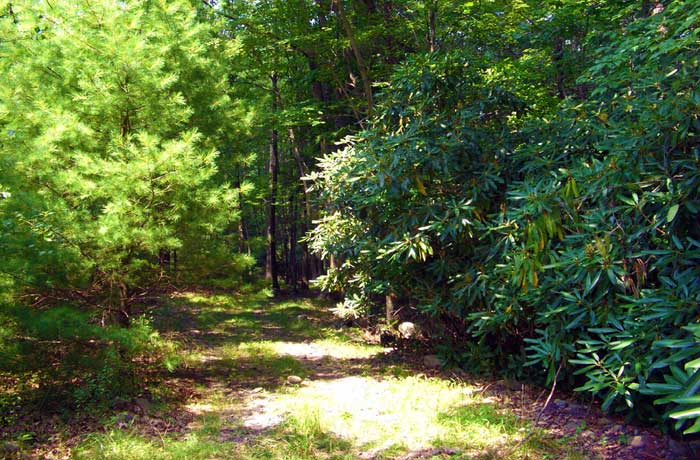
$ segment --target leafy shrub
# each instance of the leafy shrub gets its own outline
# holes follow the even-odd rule
[[[482,359],[501,369],[521,369],[524,362],[543,370],[550,383],[561,366],[560,378],[602,399],[604,410],[630,410],[644,418],[675,417],[675,427],[688,433],[700,431],[700,379],[697,331],[700,314],[700,115],[700,58],[700,4],[671,3],[645,18],[620,7],[604,34],[589,39],[591,65],[575,81],[576,96],[538,112],[520,101],[533,101],[533,94],[515,94],[497,85],[498,81],[513,81],[504,62],[486,52],[472,54],[469,49],[414,57],[397,68],[371,128],[348,142],[348,147],[321,160],[322,171],[314,177],[330,204],[330,212],[310,237],[319,254],[333,254],[344,263],[327,277],[328,285],[340,284],[352,293],[394,293],[417,298],[422,312],[448,320],[462,336],[478,344],[443,352],[451,361]],[[527,85],[510,88],[522,92]]]
[[[688,333],[697,327],[700,295],[700,235],[698,229],[700,169],[700,95],[695,87],[700,75],[700,62],[695,54],[699,40],[700,9],[672,4],[661,14],[630,23],[624,32],[610,35],[608,45],[599,48],[597,62],[579,79],[594,87],[586,102],[566,102],[554,123],[542,122],[535,134],[542,142],[521,147],[518,159],[528,176],[510,187],[505,223],[509,230],[502,233],[503,264],[495,270],[501,281],[519,284],[523,290],[518,301],[536,328],[535,337],[527,339],[531,362],[544,364],[551,377],[562,360],[574,374],[583,376],[578,390],[601,396],[605,410],[622,400],[629,407],[641,404],[640,413],[648,409],[646,396],[656,397],[656,404],[671,404],[666,413],[682,417],[677,429],[687,420],[697,420],[686,432],[700,431],[699,410],[673,411],[674,403],[690,404],[698,391],[694,363],[700,356]],[[508,303],[496,301],[487,316],[496,323],[509,320]],[[485,332],[489,327],[485,321],[478,324]]]
[[[58,409],[72,405],[95,406],[109,404],[118,396],[125,396],[141,389],[139,377],[150,370],[165,367],[172,370],[179,362],[174,344],[163,340],[144,318],[134,320],[130,329],[112,325],[104,327],[97,324],[92,314],[67,306],[61,306],[45,310],[29,309],[25,307],[6,308],[4,317],[12,319],[16,326],[12,334],[15,347],[1,350],[6,352],[0,371],[11,372],[15,375],[34,375],[39,388],[25,398]]]

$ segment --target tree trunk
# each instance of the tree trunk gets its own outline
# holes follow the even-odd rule
[[[436,49],[436,26],[437,6],[437,2],[430,0],[428,10],[428,48],[430,52],[434,52]]]
[[[306,166],[301,156],[301,150],[295,135],[294,128],[289,128],[289,136],[292,147],[292,151],[298,168],[299,178],[299,185],[302,193],[301,198],[302,201],[301,206],[300,228],[302,237],[306,237],[311,216],[311,208],[308,188],[306,183],[303,179],[306,174]],[[310,264],[311,263],[308,245],[307,241],[301,241],[302,254],[301,269],[301,285],[302,289],[308,289],[310,280],[312,276]]]
[[[368,68],[365,62],[358,44],[355,37],[353,27],[346,15],[343,6],[343,0],[333,0],[332,4],[342,27],[344,30],[350,43],[351,48],[355,57],[362,82],[365,96],[367,103],[368,111],[372,111],[374,103],[372,93],[371,82],[369,76]]]
[[[298,219],[296,207],[296,190],[292,189],[290,196],[290,213],[289,236],[289,263],[288,267],[290,279],[290,283],[295,293],[298,289],[298,268],[296,254],[297,232],[296,233]]]
[[[158,259],[160,270],[160,276],[161,278],[171,271],[171,250],[165,248],[159,250]]]
[[[564,39],[558,36],[555,40],[554,48],[552,54],[552,60],[554,67],[555,74],[554,76],[557,95],[562,100],[566,98],[567,94],[565,86],[565,80],[561,61],[563,60],[564,54]]]
[[[278,131],[274,125],[271,134],[269,163],[268,161],[269,184],[267,234],[266,279],[271,280],[273,293],[275,294],[279,292],[278,271],[276,256],[276,204],[278,173]],[[272,85],[272,113],[277,115],[279,94],[277,85],[278,79],[277,75],[273,73],[270,77]],[[275,125],[278,121],[274,120]]]
[[[395,294],[390,294],[385,296],[385,305],[386,321],[390,324],[395,318],[395,306],[397,298]]]
[[[128,288],[125,282],[121,281],[119,283],[119,302],[120,306],[119,315],[119,324],[123,327],[129,327],[131,323],[131,303]]]

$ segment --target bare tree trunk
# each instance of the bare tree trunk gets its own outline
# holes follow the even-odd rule
[[[279,292],[278,271],[276,256],[276,205],[278,174],[278,131],[274,126],[271,132],[269,164],[268,162],[269,182],[268,212],[267,229],[267,244],[266,271],[266,279],[272,281],[272,289],[275,294]],[[279,93],[277,84],[278,80],[277,75],[273,73],[270,77],[272,85],[272,111],[275,115],[278,111]]]
[[[369,76],[368,68],[365,62],[358,44],[355,37],[353,27],[345,14],[343,6],[343,0],[333,0],[332,3],[334,10],[346,34],[349,41],[358,66],[359,71],[363,86],[364,92],[368,107],[368,111],[372,110],[374,104],[371,83]]]
[[[297,219],[298,219],[296,207],[296,190],[292,189],[290,196],[290,204],[291,210],[290,214],[289,237],[289,264],[288,268],[290,277],[290,283],[294,291],[296,292],[298,288],[298,268],[296,254],[297,232]]]
[[[289,128],[289,136],[292,147],[292,151],[298,168],[300,188],[302,192],[301,214],[300,223],[302,237],[306,236],[308,229],[308,225],[311,218],[311,208],[308,188],[306,183],[303,179],[306,174],[307,168],[301,156],[301,152],[295,135],[294,128]],[[304,240],[301,244],[302,253],[301,270],[301,283],[303,289],[308,289],[311,277],[310,258],[308,243]]]
[[[391,323],[395,318],[395,306],[397,298],[395,294],[390,294],[385,296],[385,307],[386,319],[387,323]]]
[[[434,1],[429,1],[428,12],[428,47],[430,52],[434,52],[436,49],[436,25],[437,7],[437,2],[433,0]]]
[[[120,306],[119,317],[119,322],[121,326],[125,327],[129,327],[131,323],[131,303],[128,288],[125,282],[120,281],[118,286],[119,288],[119,302]]]
[[[554,76],[557,95],[560,99],[565,99],[567,95],[564,76],[561,62],[564,56],[564,39],[558,36],[555,40],[555,44],[552,56],[552,61],[554,65],[555,74]]]

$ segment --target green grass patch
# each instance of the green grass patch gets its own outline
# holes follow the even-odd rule
[[[468,440],[463,434],[456,432],[456,424],[445,424],[440,416],[461,405],[474,403],[473,398],[464,391],[469,388],[441,380],[413,377],[400,379],[390,378],[379,380],[368,377],[348,377],[332,380],[314,382],[309,386],[281,396],[277,401],[280,410],[296,414],[301,411],[320,414],[321,422],[328,430],[368,448],[379,446],[400,446],[408,450],[428,447],[438,440]],[[485,426],[490,438],[503,438],[504,431],[491,425]]]
[[[273,302],[265,292],[248,295],[188,293],[169,300],[155,315],[155,324],[164,325],[175,333],[186,331],[181,345],[183,365],[193,373],[207,377],[194,386],[198,395],[182,408],[197,416],[185,432],[177,436],[151,437],[139,433],[136,426],[89,436],[74,453],[76,459],[112,459],[116,460],[171,459],[349,460],[368,455],[377,460],[397,460],[410,452],[440,448],[459,449],[450,459],[472,459],[578,458],[538,432],[520,447],[519,442],[529,430],[528,425],[498,408],[497,401],[483,397],[467,384],[417,375],[400,364],[390,363],[383,357],[384,347],[362,343],[360,331],[332,329],[330,314],[313,301],[296,299]],[[244,428],[247,407],[283,422],[258,430]],[[304,378],[301,385],[287,385],[286,380],[291,374]],[[232,392],[231,388],[243,388],[243,393]]]
[[[210,436],[197,434],[191,434],[183,439],[164,438],[158,440],[145,438],[134,432],[115,430],[105,434],[99,434],[90,436],[87,441],[74,451],[73,458],[77,460],[194,460],[242,458],[236,456],[236,446],[232,443],[223,443]]]
[[[220,349],[221,355],[225,362],[230,364],[233,375],[253,377],[260,375],[267,377],[286,377],[290,375],[305,377],[309,374],[307,370],[295,357],[278,354],[278,343],[261,341],[261,342],[246,343],[235,345],[225,346]]]

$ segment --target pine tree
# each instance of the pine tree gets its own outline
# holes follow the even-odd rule
[[[126,323],[135,286],[150,283],[157,274],[158,255],[165,251],[196,252],[195,246],[228,225],[235,214],[236,196],[228,187],[215,184],[217,146],[225,135],[228,107],[225,45],[217,40],[210,25],[199,22],[190,2],[178,0],[126,1],[108,0],[72,1],[58,0],[12,4],[0,21],[0,63],[0,140],[2,147],[0,182],[12,196],[0,203],[3,219],[1,253],[7,263],[3,269],[26,285],[70,291],[81,289],[100,294]]]

